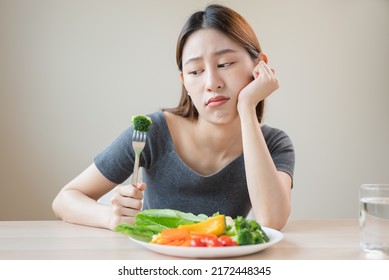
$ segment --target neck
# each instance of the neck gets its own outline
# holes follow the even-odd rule
[[[194,136],[198,145],[209,150],[210,152],[223,153],[227,153],[232,150],[232,151],[241,150],[242,148],[242,142],[240,121],[238,117],[234,121],[227,124],[215,124],[198,119],[195,124],[195,132]]]

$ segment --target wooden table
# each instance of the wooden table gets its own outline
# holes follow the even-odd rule
[[[0,221],[0,259],[5,260],[64,260],[85,259],[96,260],[103,259],[107,260],[148,259],[177,259],[179,258],[154,253],[130,241],[127,237],[108,230],[71,224],[60,221]],[[251,255],[242,256],[234,259],[295,260],[349,260],[377,258],[382,259],[389,259],[388,256],[379,256],[364,253],[359,246],[359,229],[357,220],[297,220],[288,222],[287,226],[283,229],[284,239],[278,243],[267,249]]]

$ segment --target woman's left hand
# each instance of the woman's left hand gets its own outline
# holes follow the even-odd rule
[[[261,59],[258,64],[254,67],[253,74],[254,80],[241,90],[238,97],[238,103],[237,107],[239,112],[246,109],[255,108],[259,102],[263,100],[279,88],[279,82],[275,74],[274,68],[272,69]]]

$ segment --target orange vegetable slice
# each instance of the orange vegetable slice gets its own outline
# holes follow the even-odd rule
[[[160,237],[163,239],[173,241],[183,239],[185,239],[189,237],[189,233],[187,230],[178,228],[173,228],[164,230],[160,233]]]

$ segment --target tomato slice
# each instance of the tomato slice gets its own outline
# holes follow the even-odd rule
[[[200,238],[192,238],[190,241],[190,246],[193,247],[205,247],[208,245]]]
[[[218,236],[213,234],[209,234],[191,233],[190,241],[189,243],[191,247],[214,247],[233,246],[237,246],[237,243],[227,235]]]
[[[207,246],[208,247],[221,247],[223,246],[221,242],[217,239],[219,238],[210,238],[206,240]]]
[[[223,235],[218,238],[218,239],[223,246],[236,246],[237,244],[233,239],[226,235]]]

